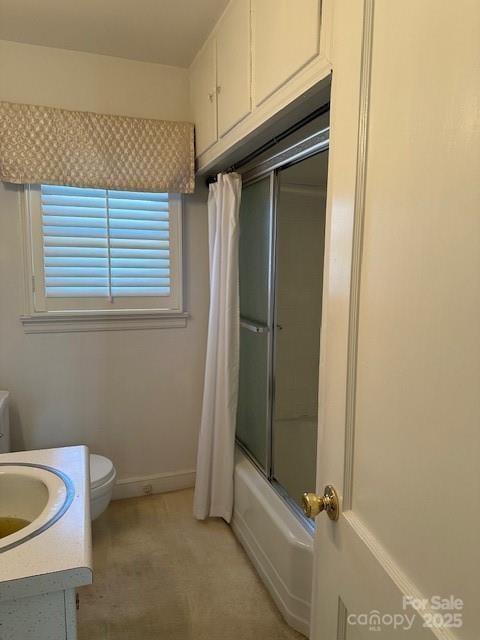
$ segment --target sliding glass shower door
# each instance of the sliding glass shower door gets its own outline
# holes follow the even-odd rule
[[[328,152],[326,151],[278,171],[277,181],[276,222],[274,367],[275,390],[272,415],[272,477],[293,501],[300,505],[303,492],[316,492],[316,453],[317,445],[320,338],[322,303],[327,166]]]
[[[244,177],[240,215],[240,362],[237,440],[275,488],[298,513],[303,491],[315,491],[320,339],[324,252],[326,190],[328,158],[328,128],[302,144],[294,145],[291,156],[283,151],[281,161],[271,163]]]
[[[242,191],[240,218],[240,241],[239,256],[240,278],[240,353],[239,396],[237,422],[237,438],[251,454],[262,469],[266,472],[269,460],[269,424],[271,416],[271,406],[270,402],[271,386],[270,356],[271,352],[271,293],[272,207],[272,178],[268,176],[245,187]]]

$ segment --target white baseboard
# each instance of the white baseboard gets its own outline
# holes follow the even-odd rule
[[[135,497],[146,495],[164,493],[193,487],[195,483],[195,470],[188,471],[170,472],[141,477],[127,478],[118,480],[113,491],[113,500]]]

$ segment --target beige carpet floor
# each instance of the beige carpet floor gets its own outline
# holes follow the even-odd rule
[[[287,626],[229,527],[221,520],[198,522],[192,518],[192,491],[186,491],[117,501],[93,524],[94,585],[80,589],[80,608],[78,614],[79,640],[296,640],[304,638]]]

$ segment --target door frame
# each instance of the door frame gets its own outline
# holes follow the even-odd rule
[[[374,549],[374,541],[365,539],[363,528],[355,516],[348,517],[352,506],[355,421],[361,273],[364,228],[371,73],[373,42],[373,24],[375,0],[364,0],[358,5],[340,46],[344,48],[348,37],[360,47],[347,53],[336,50],[334,37],[331,101],[331,119],[332,133],[327,188],[324,285],[322,307],[322,327],[327,328],[321,334],[319,379],[319,413],[317,447],[317,494],[322,495],[326,482],[332,482],[338,491],[341,518],[346,518],[349,524],[373,553],[381,553],[381,549]],[[344,442],[343,455],[336,450],[336,456],[328,455],[329,442],[324,439],[327,416],[327,402],[334,405],[339,428],[344,427]],[[318,562],[314,562],[313,575],[311,639],[323,637],[315,611],[318,606],[320,580]],[[336,637],[340,640],[347,638],[347,609],[340,598],[338,604]],[[314,558],[318,558],[319,533],[318,529],[314,541]],[[335,327],[335,334],[332,342],[328,324]],[[321,532],[331,524],[322,522]],[[339,187],[336,181],[341,173]],[[338,464],[342,458],[343,468]],[[345,125],[348,120],[349,131]]]

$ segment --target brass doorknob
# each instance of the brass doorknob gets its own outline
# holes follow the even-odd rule
[[[320,496],[314,493],[304,493],[302,500],[304,513],[309,518],[314,519],[317,515],[323,511],[325,511],[330,519],[334,521],[338,520],[339,514],[339,502],[337,494],[333,486],[327,485],[324,490],[324,495]]]

